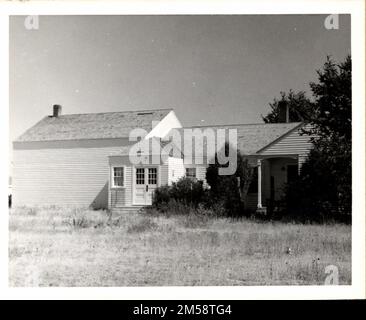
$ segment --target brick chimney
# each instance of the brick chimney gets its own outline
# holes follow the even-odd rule
[[[288,123],[289,121],[289,107],[287,103],[283,101],[280,101],[279,104],[279,122],[282,123]]]
[[[53,117],[57,117],[61,115],[62,111],[62,106],[60,105],[53,105]]]

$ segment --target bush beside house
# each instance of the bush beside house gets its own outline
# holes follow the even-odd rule
[[[192,211],[199,212],[204,211],[206,215],[209,209],[211,215],[218,216],[235,217],[248,216],[249,214],[245,209],[246,195],[253,176],[254,168],[250,167],[247,160],[237,151],[237,167],[236,172],[232,175],[219,175],[219,168],[226,165],[220,165],[215,155],[215,164],[210,164],[207,169],[206,176],[208,187],[205,187],[201,181],[187,177],[182,178],[170,186],[162,186],[156,189],[153,200],[153,207],[162,212],[173,211],[176,213],[188,213]],[[225,147],[226,154],[229,147],[228,143]]]
[[[167,207],[172,207],[172,204],[176,205],[178,203],[181,205],[186,206],[192,208],[196,208],[202,203],[206,202],[205,198],[207,197],[207,190],[205,190],[203,186],[203,182],[198,180],[187,177],[183,177],[176,182],[173,182],[171,186],[166,185],[157,188],[154,193],[153,203],[153,207],[161,211],[166,211]]]

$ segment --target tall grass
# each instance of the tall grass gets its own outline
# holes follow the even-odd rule
[[[108,212],[74,208],[46,207],[48,208],[16,208],[11,211],[9,225],[10,232],[9,247],[9,280],[11,286],[129,286],[174,285],[278,285],[295,284],[306,285],[323,284],[326,276],[325,267],[330,264],[339,267],[340,284],[351,284],[351,226],[339,224],[316,225],[273,222],[263,222],[247,219],[214,218],[203,212],[177,215],[159,215],[151,211],[111,216]]]

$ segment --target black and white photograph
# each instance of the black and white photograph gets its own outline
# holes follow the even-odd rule
[[[354,178],[364,179],[364,170],[355,175],[353,161],[355,148],[362,150],[354,126],[360,129],[360,100],[355,104],[353,71],[358,68],[353,59],[352,14],[330,9],[328,13],[224,14],[38,14],[9,14],[9,71],[8,198],[8,286],[12,288],[77,287],[259,287],[287,286],[291,287],[326,286],[351,287],[355,284],[354,269],[354,222],[364,220],[364,208],[355,204]]]

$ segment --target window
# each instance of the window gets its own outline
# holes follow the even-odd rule
[[[124,167],[113,167],[113,186],[116,187],[123,187],[124,185]]]
[[[196,178],[196,168],[186,168],[186,177],[192,178]]]
[[[145,184],[145,169],[143,168],[136,168],[136,183],[137,185],[141,185]]]
[[[148,183],[149,185],[153,185],[157,184],[157,168],[148,168]]]

